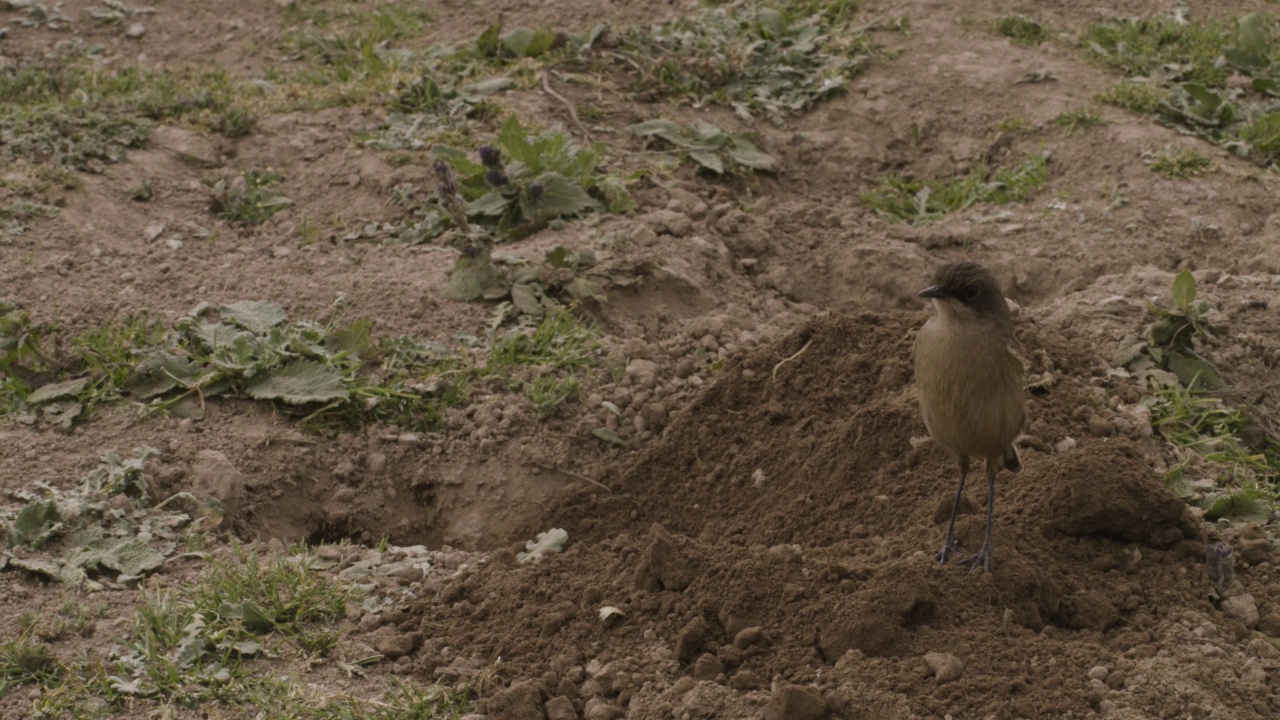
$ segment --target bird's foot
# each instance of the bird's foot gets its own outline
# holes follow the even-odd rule
[[[971,556],[961,559],[956,563],[959,565],[968,565],[971,572],[990,572],[991,556],[991,549],[989,544],[984,543],[977,553]]]
[[[949,535],[945,538],[941,549],[934,557],[935,561],[941,564],[945,564],[950,556],[956,549],[957,544],[954,538]]]

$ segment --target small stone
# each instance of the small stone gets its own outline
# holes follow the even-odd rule
[[[622,350],[624,355],[629,358],[638,358],[648,360],[653,360],[653,352],[649,343],[640,338],[631,338],[624,343]]]
[[[666,234],[678,237],[685,237],[693,232],[693,223],[688,217],[680,213],[668,210],[660,210],[650,214],[651,225],[658,234]]]
[[[1102,437],[1106,437],[1114,434],[1115,430],[1114,425],[1107,419],[1097,415],[1092,415],[1088,421],[1088,428],[1090,433],[1095,436]]]
[[[1054,444],[1055,453],[1065,453],[1076,447],[1077,442],[1074,438],[1066,437]]]
[[[1227,598],[1222,603],[1222,610],[1229,617],[1240,622],[1250,629],[1259,624],[1260,618],[1254,597],[1248,593]]]
[[[1270,659],[1280,657],[1280,648],[1277,648],[1275,644],[1261,637],[1253,637],[1248,644],[1246,650],[1249,655],[1257,658]]]
[[[717,657],[709,653],[704,653],[695,662],[693,666],[692,675],[696,680],[705,681],[713,681],[716,677],[724,671],[723,665]]]
[[[763,714],[763,720],[822,720],[826,715],[826,703],[814,688],[783,684],[775,688]]]
[[[489,714],[505,720],[545,720],[545,715],[541,695],[537,685],[531,681],[516,682],[508,688],[499,692],[484,702],[482,709]]]
[[[198,499],[215,498],[222,506],[227,516],[234,515],[238,509],[244,492],[244,477],[225,454],[216,450],[202,450],[196,453],[191,469],[191,479],[190,490]]]
[[[1111,673],[1108,667],[1099,665],[1101,666],[1095,666],[1089,670],[1088,675],[1089,679],[1103,680]]]
[[[125,31],[126,38],[135,39],[141,38],[145,34],[146,30],[144,25],[140,23],[133,23]]]
[[[945,683],[959,679],[963,671],[963,663],[957,656],[946,653],[931,652],[925,655],[924,659],[929,668],[933,672],[938,683]]]
[[[1262,616],[1257,625],[1257,629],[1265,635],[1274,638],[1280,638],[1280,612],[1275,611],[1271,611]]]
[[[764,633],[761,627],[756,626],[745,628],[737,633],[734,638],[733,644],[740,649],[745,650],[764,642]]]
[[[1256,658],[1249,658],[1245,662],[1241,672],[1241,679],[1247,683],[1260,687],[1266,687],[1267,675],[1266,670]]]
[[[560,695],[546,702],[544,706],[547,718],[547,720],[578,720],[579,716],[570,699],[566,696]]]
[[[587,701],[584,710],[584,714],[585,720],[618,720],[624,716],[624,712],[618,707],[600,698],[596,697]]]
[[[658,366],[654,361],[638,358],[634,358],[627,364],[626,373],[633,385],[642,389],[651,389],[657,385]]]
[[[710,628],[706,621],[700,617],[696,617],[691,621],[680,631],[675,648],[677,659],[683,663],[689,663],[698,657],[709,638]]]
[[[740,670],[733,675],[731,681],[733,688],[742,691],[749,691],[758,689],[762,685],[762,681],[758,674],[750,670]]]
[[[695,363],[690,359],[686,358],[679,361],[676,365],[674,371],[677,378],[686,379],[693,375],[696,369]]]
[[[1127,676],[1124,671],[1118,669],[1108,674],[1105,680],[1106,686],[1113,690],[1122,690],[1125,686]]]
[[[411,633],[387,633],[374,638],[373,646],[379,653],[392,660],[398,659],[412,653],[417,644],[417,637]]]

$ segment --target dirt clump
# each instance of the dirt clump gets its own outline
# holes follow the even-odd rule
[[[794,333],[733,363],[695,402],[675,414],[664,434],[611,479],[612,493],[579,494],[550,515],[563,517],[571,539],[564,552],[527,565],[482,564],[413,608],[433,645],[466,648],[491,663],[500,656],[508,680],[537,677],[548,686],[564,685],[579,706],[596,697],[628,709],[628,717],[667,717],[677,707],[770,717],[797,702],[815,713],[819,696],[832,717],[861,717],[866,705],[839,699],[852,686],[878,691],[887,718],[915,715],[1086,716],[1098,708],[1089,694],[1089,668],[1164,633],[1175,612],[1211,615],[1201,530],[1126,439],[1087,438],[1087,421],[1069,412],[1091,393],[1087,383],[1069,376],[1029,399],[1029,415],[1051,431],[1086,438],[1062,453],[1025,450],[1025,473],[997,487],[995,571],[988,576],[934,563],[932,553],[943,532],[935,508],[954,489],[954,465],[938,448],[910,441],[923,435],[907,365],[918,314],[819,316]],[[969,513],[956,524],[962,548],[978,546],[982,518]],[[950,655],[943,672],[929,670],[924,657],[940,651]],[[603,623],[598,611],[608,605],[623,612],[623,622]],[[546,659],[575,654],[567,668],[547,671]],[[775,683],[813,687],[794,697]],[[1057,658],[1053,663],[1026,664],[1028,657]]]

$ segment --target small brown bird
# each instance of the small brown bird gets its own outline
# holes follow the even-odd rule
[[[918,333],[914,348],[916,377],[923,418],[932,438],[958,462],[960,481],[943,545],[935,559],[945,563],[955,548],[953,533],[959,501],[962,496],[971,458],[985,459],[988,489],[986,530],[983,544],[977,553],[960,561],[974,570],[990,571],[992,523],[996,475],[1001,465],[1015,474],[1021,470],[1021,461],[1013,442],[1020,433],[1025,417],[1022,362],[1008,305],[994,275],[982,265],[965,261],[946,264],[935,273],[934,284],[918,294],[933,301],[935,312]]]

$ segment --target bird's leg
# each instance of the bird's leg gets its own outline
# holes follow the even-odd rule
[[[987,466],[987,478],[988,484],[986,525],[983,544],[977,553],[958,562],[969,565],[971,572],[977,571],[990,572],[991,554],[991,539],[995,489],[995,482],[997,470],[996,463],[988,459]]]
[[[955,549],[955,542],[953,536],[953,532],[960,500],[963,494],[965,481],[969,467],[969,461],[967,457],[962,457],[959,461],[960,477],[958,489],[951,513],[947,530],[941,550],[935,556],[935,560],[940,563],[945,563],[949,556]]]

